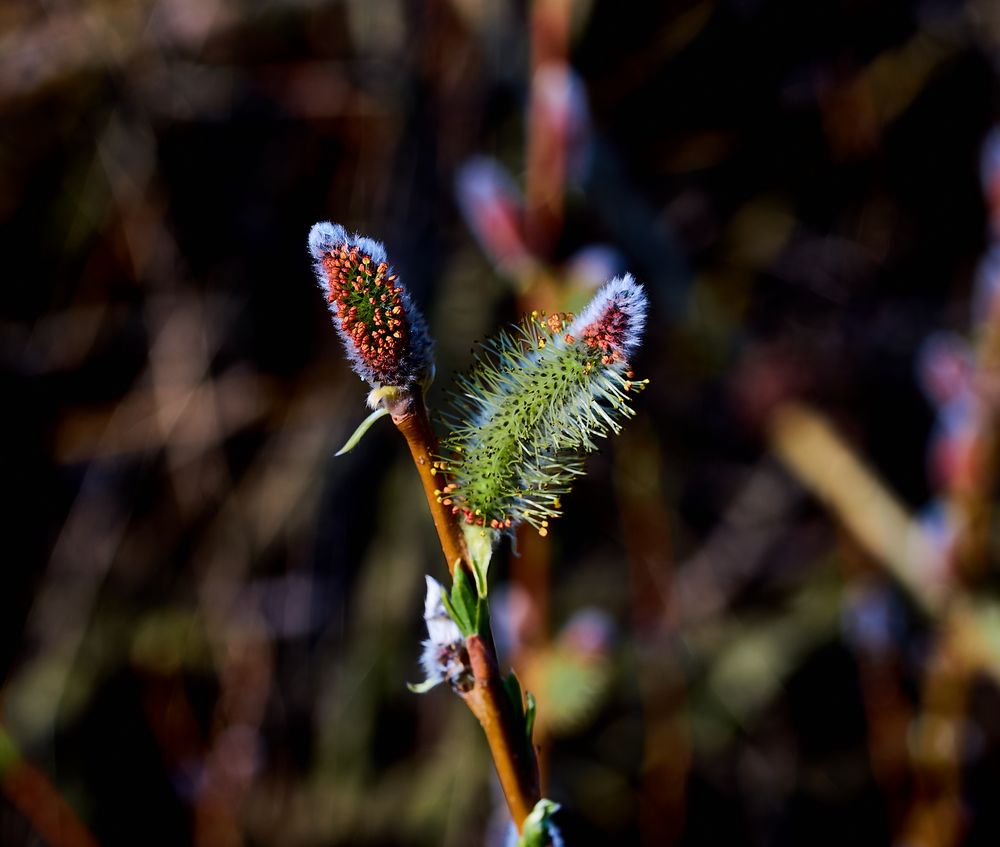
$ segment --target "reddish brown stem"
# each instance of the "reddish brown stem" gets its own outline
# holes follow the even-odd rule
[[[45,843],[54,847],[98,847],[98,843],[77,817],[68,804],[39,769],[22,760],[10,766],[0,781],[0,788],[9,801],[25,816]]]
[[[467,568],[470,563],[463,535],[448,506],[442,503],[440,491],[446,483],[444,473],[435,466],[438,444],[436,436],[431,426],[422,397],[413,395],[400,412],[392,412],[392,420],[406,440],[419,475],[449,571],[452,575],[457,562],[463,562]]]
[[[483,728],[510,812],[519,833],[524,821],[540,798],[538,767],[534,750],[522,735],[520,715],[515,714],[514,707],[503,688],[493,638],[473,635],[466,640],[474,678],[474,687],[462,697]],[[455,566],[467,567],[471,575],[471,562],[460,526],[438,492],[447,484],[444,471],[434,465],[439,443],[430,424],[423,398],[414,395],[392,409],[392,420],[406,439],[423,487],[449,570],[453,575]]]
[[[521,723],[512,713],[510,701],[504,690],[494,650],[491,645],[477,635],[472,635],[466,641],[474,678],[474,687],[462,697],[467,705],[479,721],[487,738],[498,776],[517,830],[521,832],[524,821],[541,798],[537,761],[534,751],[522,734]]]

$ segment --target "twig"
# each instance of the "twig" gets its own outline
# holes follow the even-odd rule
[[[497,773],[515,826],[520,833],[524,821],[541,798],[536,753],[519,731],[520,721],[513,713],[513,705],[503,688],[495,646],[492,639],[471,635],[466,641],[474,679],[473,689],[461,696],[480,723],[486,736]],[[455,567],[464,567],[472,574],[472,566],[462,532],[449,507],[442,502],[441,491],[446,483],[444,471],[436,460],[438,442],[430,423],[422,395],[415,394],[393,411],[392,420],[406,439],[423,487],[449,570],[453,575]]]
[[[471,571],[471,564],[463,535],[448,506],[442,503],[441,490],[445,485],[443,472],[434,458],[438,451],[437,438],[430,424],[425,404],[421,395],[415,394],[391,414],[393,422],[406,439],[415,465],[417,469],[446,560],[449,571],[452,575],[457,562],[462,562]]]
[[[855,538],[886,567],[923,609],[932,614],[940,613],[943,599],[942,587],[929,579],[934,570],[931,553],[933,549],[923,530],[902,504],[829,424],[825,417],[804,405],[788,404],[775,412],[771,419],[770,433],[772,448],[792,473],[836,515]]]
[[[70,806],[41,770],[24,760],[15,749],[12,741],[4,730],[0,728],[0,758],[7,760],[0,763],[0,790],[30,823],[39,836],[51,847],[98,847],[98,842],[76,815]]]
[[[949,584],[936,574],[933,546],[922,528],[909,514],[899,499],[837,432],[822,414],[804,405],[789,404],[773,413],[770,432],[772,449],[804,486],[820,499],[862,547],[892,575],[937,625],[951,630],[964,659],[1000,681],[1000,654],[990,633],[997,611],[993,604],[978,602],[960,587]]]
[[[533,750],[522,736],[518,724],[510,711],[509,701],[503,689],[494,648],[477,635],[471,635],[466,642],[474,679],[474,687],[462,698],[479,721],[486,735],[499,779],[513,819],[519,832],[525,819],[541,798],[537,761]]]

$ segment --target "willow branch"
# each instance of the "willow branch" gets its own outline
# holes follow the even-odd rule
[[[466,641],[474,678],[473,688],[461,696],[483,728],[512,819],[519,833],[524,821],[541,798],[537,762],[534,750],[520,729],[521,723],[503,687],[493,638],[472,635]],[[449,570],[454,575],[455,566],[466,568],[472,574],[471,562],[462,532],[449,507],[442,502],[441,491],[446,483],[445,474],[436,461],[438,442],[431,426],[422,396],[416,395],[392,409],[392,420],[406,440],[419,475]]]
[[[775,411],[770,423],[771,447],[787,468],[837,516],[856,540],[881,562],[921,607],[932,614],[939,612],[944,599],[942,588],[929,581],[927,575],[933,573],[932,546],[920,524],[912,518],[905,507],[821,414],[805,405],[788,404]]]
[[[511,713],[511,703],[504,691],[493,647],[476,634],[466,640],[474,681],[473,689],[461,696],[479,721],[487,738],[500,783],[516,826],[520,833],[524,821],[541,798],[538,766],[534,750],[524,735],[519,722]]]
[[[13,760],[0,764],[0,791],[15,808],[24,816],[44,842],[52,847],[98,847],[98,843],[42,771],[13,753],[12,741],[0,727],[0,749],[0,757],[11,755]]]
[[[435,457],[438,451],[437,438],[431,426],[422,394],[415,394],[400,408],[394,409],[391,416],[394,423],[406,440],[418,472],[449,571],[453,575],[456,562],[462,562],[471,574],[471,565],[463,535],[448,506],[442,503],[441,490],[445,484],[443,471],[438,468]]]

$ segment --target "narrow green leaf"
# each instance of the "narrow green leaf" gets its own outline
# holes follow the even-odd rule
[[[511,702],[515,706],[515,711],[523,720],[524,710],[520,684],[515,673],[512,670],[503,680],[504,688]]]
[[[560,806],[552,801],[542,797],[525,820],[522,833],[517,842],[517,847],[548,847],[555,842],[555,826],[550,820],[551,815],[558,811]],[[557,842],[561,844],[561,839]]]
[[[352,450],[360,441],[375,421],[389,413],[388,409],[383,406],[371,413],[357,428],[345,444],[334,456],[341,456]]]
[[[530,691],[525,693],[525,698],[527,705],[525,712],[525,731],[527,743],[530,749],[532,742],[533,729],[535,721],[537,703],[533,694]]]
[[[487,638],[490,632],[490,618],[488,600],[484,597],[478,597],[476,605],[475,628],[476,632],[483,638]]]
[[[477,600],[473,588],[463,567],[455,567],[454,578],[450,599],[452,607],[461,618],[461,622],[456,621],[464,636],[468,636],[478,631],[477,622]]]
[[[471,622],[465,618],[460,610],[456,608],[446,591],[442,590],[441,594],[443,603],[449,615],[458,627],[463,636],[466,637],[471,633]]]

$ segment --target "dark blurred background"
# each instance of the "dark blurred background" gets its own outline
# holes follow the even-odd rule
[[[636,374],[652,379],[623,435],[594,456],[546,541],[524,533],[495,560],[495,625],[503,652],[538,699],[543,772],[567,844],[944,846],[1000,844],[1000,616],[995,519],[1000,383],[1000,204],[1000,7],[992,0],[700,0],[639,4],[594,0],[7,0],[0,7],[0,254],[5,260],[0,338],[4,537],[0,599],[0,845],[500,845],[505,816],[482,735],[458,699],[442,688],[418,698],[404,684],[418,681],[424,573],[446,574],[403,441],[382,421],[346,457],[332,457],[364,415],[364,388],[346,366],[310,268],[305,239],[313,221],[331,219],[383,241],[438,340],[434,408],[476,341],[529,308],[577,309],[605,277],[629,269],[648,287],[653,307]]]

